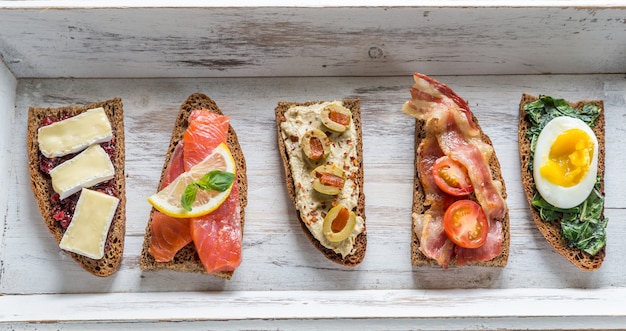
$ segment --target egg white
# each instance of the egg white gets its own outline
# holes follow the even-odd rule
[[[547,202],[556,207],[565,209],[574,207],[579,205],[588,197],[594,186],[597,174],[598,150],[598,143],[597,138],[589,126],[581,120],[575,118],[564,116],[553,118],[547,125],[546,125],[539,135],[535,149],[533,165],[533,175],[537,190]],[[568,130],[576,128],[582,130],[590,136],[594,144],[592,161],[588,171],[583,179],[576,185],[569,187],[565,187],[554,184],[541,176],[540,171],[541,166],[548,160],[551,147],[559,135]]]

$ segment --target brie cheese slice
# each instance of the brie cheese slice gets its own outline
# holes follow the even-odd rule
[[[96,191],[88,189],[82,189],[80,197],[77,203],[73,218],[63,236],[60,242],[59,247],[64,250],[69,251],[94,259],[101,259],[104,255],[104,249],[108,232],[119,202],[118,198]]]
[[[93,144],[97,144],[108,141],[113,137],[111,124],[103,108],[101,107],[88,110],[76,116],[42,127],[38,129],[38,137],[39,148],[43,155],[49,158],[58,157],[69,154],[78,152]]]
[[[60,199],[64,199],[77,192],[83,188],[87,188],[102,182],[112,179],[115,173],[115,169],[108,155],[100,145],[92,145],[81,153],[52,169],[50,172],[53,190],[60,195]]]

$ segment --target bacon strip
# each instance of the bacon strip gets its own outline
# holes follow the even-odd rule
[[[444,154],[463,164],[468,170],[469,177],[475,189],[477,199],[491,222],[503,219],[506,212],[506,204],[500,192],[500,186],[493,181],[488,162],[494,149],[480,139],[480,132],[475,126],[471,119],[472,115],[466,103],[445,85],[421,74],[414,74],[416,83],[412,88],[411,94],[413,98],[403,106],[403,112],[426,122],[427,135],[436,137]],[[418,89],[420,93],[412,91]]]
[[[495,222],[495,226],[490,227],[490,230],[487,236],[486,242],[481,247],[472,249],[468,248],[464,248],[457,246],[455,249],[456,263],[459,267],[469,262],[488,261],[498,256],[501,252],[501,243],[503,235],[502,230],[502,222]]]
[[[428,76],[418,73],[414,73],[414,79],[415,83],[410,90],[412,100],[407,102],[407,106],[412,108],[420,112],[424,112],[428,113],[431,109],[436,109],[433,104],[441,104],[447,108],[456,108],[464,113],[472,130],[478,130],[472,120],[472,115],[467,102],[446,85]],[[404,112],[415,117],[415,115],[408,113],[403,109]],[[419,107],[420,103],[425,107]],[[418,102],[423,100],[425,103]]]
[[[420,251],[426,256],[437,261],[440,266],[447,268],[453,256],[455,244],[445,234],[443,223],[443,215],[447,207],[454,202],[454,198],[444,192],[435,184],[433,176],[431,176],[434,162],[440,157],[444,155],[434,137],[427,137],[420,143],[416,157],[418,166],[418,172],[419,176],[425,196],[424,206],[429,208],[422,214],[414,214],[415,226],[414,231],[418,234],[420,245]]]
[[[481,133],[472,120],[472,114],[467,103],[445,85],[427,76],[415,73],[415,83],[411,89],[411,98],[402,108],[403,112],[425,122],[426,137],[419,146],[417,155],[418,171],[426,197],[425,204],[431,207],[422,215],[413,215],[417,225],[414,230],[420,238],[420,250],[427,256],[436,260],[445,269],[450,262],[441,256],[442,252],[456,258],[457,265],[463,265],[469,262],[490,260],[500,254],[503,237],[501,220],[505,217],[507,208],[501,192],[501,183],[493,180],[488,162],[493,152],[493,148],[481,140]],[[431,176],[433,162],[442,155],[447,155],[465,166],[475,191],[476,199],[483,209],[490,222],[490,232],[484,245],[476,249],[459,248],[452,244],[453,252],[449,253],[448,240],[441,240],[443,229],[443,215],[446,209],[454,198],[439,190]]]
[[[492,175],[489,166],[485,161],[477,146],[466,140],[455,120],[454,114],[450,112],[447,120],[445,124],[445,131],[437,135],[440,146],[445,154],[464,165],[468,171],[468,175],[472,184],[475,189],[476,198],[490,221],[490,226],[495,221],[504,219],[506,211],[506,206],[498,188],[492,179]]]

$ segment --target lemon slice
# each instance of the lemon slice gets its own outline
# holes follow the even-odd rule
[[[153,207],[159,211],[171,217],[182,218],[199,217],[210,213],[217,209],[228,197],[232,189],[232,184],[227,190],[220,192],[213,190],[198,190],[195,201],[191,206],[191,211],[184,210],[180,199],[188,185],[200,179],[212,170],[219,170],[236,174],[236,167],[234,159],[229,149],[224,142],[214,149],[212,153],[203,160],[188,171],[181,174],[171,183],[160,191],[148,198],[148,200]]]

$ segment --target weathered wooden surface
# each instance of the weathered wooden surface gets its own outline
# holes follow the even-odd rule
[[[196,0],[183,0],[173,4],[163,0],[145,4],[120,1],[0,1],[0,185],[6,193],[0,198],[0,329],[52,330],[119,329],[349,329],[538,329],[623,328],[626,322],[625,220],[626,201],[623,196],[626,132],[626,1],[515,1],[502,8],[497,1],[454,0],[443,4],[433,1],[386,2],[384,7],[370,1],[351,0],[341,4],[300,1],[292,7],[273,0],[201,3]],[[499,270],[471,267],[449,269],[413,268],[410,264],[410,212],[413,163],[413,120],[399,111],[407,99],[413,70],[436,76],[466,99],[494,144],[506,183],[511,219],[511,246],[508,267]],[[233,121],[248,163],[249,195],[244,241],[244,261],[230,282],[202,275],[167,272],[142,272],[137,265],[150,206],[146,200],[156,187],[178,106],[193,92],[207,93]],[[104,280],[87,274],[60,250],[43,225],[30,190],[25,151],[26,112],[29,106],[56,106],[100,100],[122,96],[126,116],[127,232],[123,265],[118,273]],[[606,109],[606,214],[609,218],[607,257],[600,271],[581,272],[552,250],[535,228],[520,186],[516,123],[518,102],[523,92],[558,96],[571,100],[604,98]],[[326,261],[303,236],[283,186],[272,111],[278,102],[354,98],[362,99],[368,251],[362,266],[348,270]]]
[[[345,0],[338,3],[334,1],[302,0],[293,1],[275,0],[214,0],[209,3],[202,0],[181,0],[174,2],[167,0],[137,1],[119,0],[112,0],[105,2],[97,0],[4,0],[0,2],[0,8],[116,8],[120,7],[129,8],[159,7],[166,8],[191,7],[207,7],[211,8],[230,7],[272,7],[276,8],[287,7],[321,7],[325,8],[332,7],[466,7],[470,8],[477,7],[552,7],[556,6],[571,7],[616,7],[623,6],[626,2],[622,0],[510,0],[505,3],[499,0],[448,0],[444,2],[435,0],[389,0],[382,3],[376,0]]]
[[[19,8],[0,10],[0,56],[17,77],[107,77],[112,78],[143,77],[342,76],[395,76],[418,70],[440,75],[529,74],[560,73],[626,73],[626,28],[626,7],[544,7],[539,4],[535,7],[435,7],[415,6],[391,7],[387,5],[374,7],[232,7],[176,8],[24,9]]]
[[[621,239],[626,233],[625,203],[622,192],[626,179],[621,167],[626,161],[622,148],[626,142],[626,78],[622,75],[436,76],[468,101],[484,130],[492,138],[506,182],[511,219],[511,246],[508,266],[501,270],[470,267],[442,270],[435,268],[413,268],[410,264],[410,212],[413,163],[413,121],[399,110],[408,97],[413,78],[409,74],[395,77],[152,79],[18,79],[15,108],[4,106],[10,121],[0,124],[9,134],[10,151],[2,151],[8,166],[0,174],[10,193],[3,200],[4,239],[0,247],[0,321],[8,328],[34,327],[27,321],[65,321],[64,328],[99,327],[98,321],[112,322],[129,321],[139,329],[157,320],[187,321],[188,325],[233,328],[249,327],[295,329],[299,318],[311,320],[310,328],[322,327],[338,316],[348,329],[378,324],[409,329],[407,321],[424,322],[424,329],[496,328],[508,325],[535,328],[572,328],[576,320],[578,327],[599,325],[608,328],[626,325],[625,303],[626,291],[626,268],[622,261],[626,248]],[[243,245],[244,261],[230,282],[201,275],[166,272],[142,272],[137,265],[150,206],[145,200],[155,190],[178,106],[193,92],[205,93],[214,99],[236,128],[248,164],[249,200]],[[119,95],[124,102],[127,163],[127,230],[125,256],[120,272],[104,280],[89,275],[60,250],[41,222],[29,185],[25,148],[26,115],[29,105],[52,106],[101,100]],[[517,144],[517,107],[522,93],[543,93],[570,99],[604,99],[606,108],[606,214],[609,218],[607,257],[600,271],[582,272],[552,250],[532,224],[520,183]],[[279,100],[299,101],[356,97],[362,99],[368,251],[364,263],[355,269],[345,269],[325,260],[303,236],[283,186],[272,111]]]

